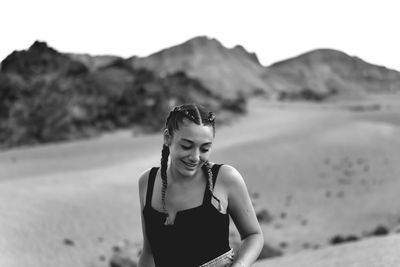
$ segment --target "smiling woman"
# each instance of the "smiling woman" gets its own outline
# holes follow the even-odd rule
[[[164,132],[164,142],[162,150],[161,167],[155,167],[144,172],[139,179],[139,191],[142,214],[143,248],[139,261],[139,267],[147,267],[154,266],[158,267],[169,266],[183,267],[212,266],[216,267],[223,266],[251,266],[257,258],[263,245],[263,236],[254,211],[246,186],[242,177],[236,169],[228,165],[210,163],[209,158],[215,135],[215,118],[214,114],[197,105],[191,104],[175,107],[169,114]],[[242,245],[236,256],[229,245],[229,216],[231,216],[242,238]]]

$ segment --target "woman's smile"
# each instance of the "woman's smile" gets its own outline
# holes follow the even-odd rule
[[[183,164],[188,168],[192,170],[196,169],[196,168],[198,165],[198,163],[190,163],[183,160],[182,159]]]

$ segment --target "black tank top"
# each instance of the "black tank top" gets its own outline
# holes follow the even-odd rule
[[[151,206],[151,202],[155,178],[159,168],[152,168],[149,175],[146,198],[146,202],[143,213],[147,236],[153,255],[156,267],[197,267],[221,255],[230,250],[229,243],[229,215],[220,213],[211,202],[212,195],[207,185],[204,193],[203,202],[200,206],[176,212],[174,225],[164,225],[166,218],[166,214],[155,209]],[[213,174],[213,187],[214,185],[221,165],[214,164],[211,169]]]

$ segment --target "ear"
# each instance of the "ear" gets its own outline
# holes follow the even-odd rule
[[[168,146],[170,146],[170,145],[172,141],[172,136],[169,132],[168,129],[165,129],[164,132],[163,137],[164,135],[164,144]]]

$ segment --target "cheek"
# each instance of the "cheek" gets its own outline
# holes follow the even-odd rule
[[[178,146],[171,146],[170,151],[170,157],[173,158],[177,158],[184,157],[189,154],[189,151],[187,151],[183,149]]]
[[[200,154],[200,160],[203,162],[207,161],[209,159],[210,155],[210,150],[209,152]]]

